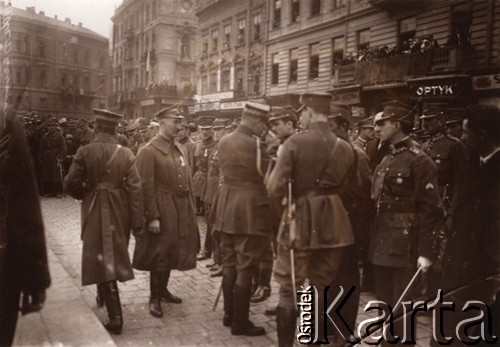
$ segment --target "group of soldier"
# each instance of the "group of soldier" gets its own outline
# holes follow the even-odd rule
[[[187,270],[196,267],[196,261],[212,257],[212,276],[222,276],[221,288],[224,308],[223,325],[230,328],[233,335],[257,336],[265,334],[265,329],[253,324],[249,318],[250,303],[264,301],[271,293],[271,274],[280,285],[278,307],[265,313],[276,315],[279,346],[292,346],[296,335],[297,315],[296,291],[307,282],[322,294],[326,287],[361,288],[374,292],[378,299],[391,305],[417,294],[406,290],[415,272],[421,276],[419,298],[433,298],[437,289],[465,288],[460,298],[465,301],[472,295],[466,284],[482,279],[481,290],[473,289],[475,298],[484,299],[498,318],[497,282],[490,277],[499,273],[498,238],[498,192],[500,109],[480,105],[466,112],[464,119],[451,119],[444,104],[425,104],[418,118],[425,134],[414,134],[416,109],[396,100],[382,104],[382,111],[351,126],[349,106],[331,103],[331,94],[305,93],[300,98],[300,108],[271,106],[257,102],[247,102],[237,125],[220,119],[200,123],[194,135],[177,105],[166,108],[155,114],[148,141],[134,145],[120,138],[118,128],[123,116],[106,110],[95,109],[94,138],[76,151],[64,181],[65,192],[82,201],[82,285],[97,284],[97,304],[106,305],[109,317],[105,327],[113,333],[121,334],[123,322],[117,282],[133,279],[132,268],[150,272],[150,315],[163,317],[162,300],[180,304],[183,300],[167,290],[171,270]],[[337,345],[344,345],[348,337],[319,317],[317,336],[324,336]],[[360,289],[342,310],[346,325],[353,328],[357,317]],[[205,215],[207,232],[201,248],[196,215]],[[318,299],[320,307],[333,301],[338,291],[332,290]],[[127,252],[131,232],[137,238],[132,261]]]

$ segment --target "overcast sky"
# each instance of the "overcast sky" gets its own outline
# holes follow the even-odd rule
[[[35,5],[37,14],[40,10],[44,11],[46,16],[53,17],[56,15],[62,20],[66,17],[70,18],[73,24],[77,24],[82,21],[83,26],[109,38],[111,27],[111,23],[110,19],[114,12],[115,7],[121,4],[123,0],[10,0],[13,6],[19,8],[24,9]],[[9,0],[2,0],[7,4]]]

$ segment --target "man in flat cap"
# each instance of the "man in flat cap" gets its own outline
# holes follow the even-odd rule
[[[443,204],[439,193],[436,167],[430,158],[422,151],[416,148],[409,137],[413,124],[413,114],[408,105],[395,101],[384,103],[384,111],[375,124],[375,130],[380,133],[380,139],[390,144],[390,152],[375,169],[372,187],[372,197],[376,205],[376,215],[370,241],[369,260],[374,264],[375,284],[375,292],[378,299],[394,306],[417,268],[421,268],[424,273],[428,271],[436,257],[433,248],[435,230],[443,220],[444,214]]]
[[[144,271],[150,271],[150,314],[159,318],[163,316],[161,302],[162,298],[171,303],[181,303],[182,299],[174,295],[167,288],[171,270],[188,270],[196,267],[196,254],[199,248],[199,240],[194,199],[192,192],[191,173],[185,149],[174,140],[181,128],[184,117],[180,114],[177,106],[173,105],[159,111],[155,116],[160,125],[159,132],[152,140],[139,151],[137,158],[137,164],[142,181],[144,196],[144,208],[145,230],[137,239],[133,260],[134,268]]]
[[[275,278],[280,285],[280,296],[277,315],[278,342],[280,346],[292,346],[296,333],[296,309],[293,288],[300,288],[307,277],[320,293],[335,280],[342,258],[344,248],[355,243],[351,224],[342,197],[346,188],[345,184],[349,177],[355,177],[355,155],[352,146],[346,141],[341,139],[330,131],[327,121],[330,110],[331,95],[320,93],[305,93],[300,98],[301,105],[299,109],[301,126],[305,131],[289,138],[284,144],[282,152],[277,160],[276,166],[267,183],[267,190],[272,197],[281,198],[288,197],[290,184],[292,185],[292,203],[295,207],[296,230],[280,229],[277,239],[278,249],[274,272]],[[291,259],[292,249],[294,254],[295,278],[291,274],[292,267]],[[320,321],[318,334],[322,339],[326,334]],[[320,296],[319,308],[324,304],[323,295]],[[292,284],[292,277],[297,281]]]
[[[222,183],[213,206],[215,215],[214,230],[221,231],[223,262],[223,275],[222,286],[224,298],[224,326],[230,326],[232,335],[256,336],[265,334],[265,329],[254,325],[249,319],[249,309],[252,290],[252,280],[265,245],[271,242],[270,200],[267,194],[263,180],[269,162],[269,158],[262,143],[261,139],[268,130],[269,106],[253,102],[247,102],[243,110],[240,124],[234,132],[223,137],[218,144],[218,158]]]
[[[74,157],[67,176],[64,181],[67,192],[76,199],[82,199],[82,230],[81,237],[83,242],[82,259],[82,285],[97,284],[100,298],[104,299],[109,315],[109,322],[105,324],[106,329],[115,334],[121,334],[123,321],[117,282],[123,282],[134,278],[133,272],[128,252],[128,246],[131,228],[135,234],[141,231],[143,220],[143,203],[141,181],[135,163],[135,157],[129,149],[121,146],[116,138],[116,128],[122,116],[106,110],[94,109],[97,136],[89,144],[79,148]]]

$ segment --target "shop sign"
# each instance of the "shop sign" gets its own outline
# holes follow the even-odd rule
[[[454,88],[455,86],[450,84],[447,84],[443,85],[428,85],[420,86],[416,88],[416,95],[420,97],[425,96],[453,96],[455,95]]]
[[[218,111],[219,109],[220,103],[218,102],[209,102],[207,103],[199,103],[195,105],[195,112],[212,111]]]
[[[233,91],[228,91],[230,92],[225,92],[210,94],[200,96],[200,102],[209,102],[218,101],[222,99],[229,99],[233,98]]]
[[[481,90],[500,89],[500,74],[491,74],[493,75],[488,75],[476,76],[472,78],[472,83],[474,91],[475,90]]]
[[[356,91],[343,92],[333,93],[332,97],[332,101],[335,102],[346,104],[359,104],[360,102],[360,90],[354,90]]]
[[[225,102],[220,104],[220,110],[225,110],[238,109],[242,109],[245,105],[246,101],[233,101],[231,102]]]
[[[154,99],[145,99],[147,100],[142,100],[140,103],[141,106],[150,106],[155,105],[155,103]]]

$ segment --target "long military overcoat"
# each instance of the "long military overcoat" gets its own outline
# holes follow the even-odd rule
[[[143,216],[142,190],[139,174],[135,165],[135,158],[132,152],[126,147],[121,147],[106,171],[107,164],[119,144],[117,140],[110,135],[98,134],[92,142],[78,150],[74,158],[68,174],[65,178],[65,188],[70,195],[77,199],[82,199],[82,232],[81,237],[83,242],[82,261],[82,284],[87,285],[100,283],[114,280],[125,281],[133,278],[133,272],[128,252],[128,246],[131,227],[138,228],[142,226]]]
[[[57,164],[57,159],[59,156],[62,160],[66,155],[66,144],[63,135],[55,130],[51,130],[42,136],[41,140],[38,159],[41,166],[41,183],[61,183],[61,178],[59,168]]]
[[[169,141],[159,134],[138,152],[137,163],[143,185],[145,212],[145,230],[142,235],[138,237],[134,253],[133,264],[134,268],[145,271],[165,271],[170,269],[187,270],[196,267],[196,255],[199,249],[199,240],[194,203],[192,192],[191,175],[185,150],[178,143]],[[160,234],[154,234],[148,231],[148,224],[158,218],[160,222]]]

